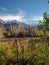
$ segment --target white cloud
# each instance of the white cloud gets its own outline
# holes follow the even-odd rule
[[[25,21],[25,16],[22,10],[19,10],[15,15],[11,14],[0,15],[0,19],[4,20],[5,21],[18,20],[16,21],[21,22]]]
[[[22,15],[23,16],[27,13],[23,11],[24,10],[18,9],[17,15]]]
[[[18,14],[20,15],[15,14],[17,15],[8,14],[6,15],[1,15],[0,18],[1,19],[5,21],[5,22],[13,20],[17,20],[18,22],[31,23],[32,22],[33,23],[39,21],[39,20],[43,20],[43,17],[41,16],[29,17],[27,17],[21,14],[22,15]]]
[[[23,16],[15,15],[2,15],[1,17],[0,15],[0,19],[4,20],[5,21],[16,20],[22,22],[20,21],[24,21],[24,17]]]
[[[30,18],[32,19],[30,20],[36,21],[43,20],[43,17],[41,16],[35,16]]]
[[[3,7],[0,7],[1,10],[6,11],[7,11],[7,9]]]
[[[26,12],[22,11],[24,10],[18,9],[18,11],[15,15],[11,14],[0,15],[0,19],[4,20],[5,22],[13,20],[17,20],[19,22],[29,23],[33,23],[40,20],[43,20],[43,17],[41,16],[30,16],[26,15]],[[5,10],[6,10],[6,9],[5,8]]]

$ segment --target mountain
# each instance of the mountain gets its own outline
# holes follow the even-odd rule
[[[7,21],[4,25],[5,28],[10,28],[11,24],[12,25],[16,27],[18,26],[18,24],[16,20],[11,20],[13,21]]]
[[[5,30],[4,26],[5,22],[1,19],[0,20],[0,37],[3,37],[3,34]]]
[[[28,29],[30,25],[30,29],[33,29],[34,27],[34,25],[33,24],[29,25],[25,23],[21,22],[17,22],[16,20],[8,21],[4,22],[1,18],[0,21],[0,28],[2,26],[3,27],[4,26],[6,28],[10,28],[11,25],[15,26],[15,28],[17,28],[19,24],[23,26],[24,28],[24,29],[28,30]],[[41,29],[43,28],[39,25],[37,25],[38,30],[39,29]]]
[[[5,23],[1,18],[0,20],[0,24],[4,24]]]
[[[4,25],[5,28],[10,28],[11,25],[15,26],[17,29],[18,25],[22,25],[27,31],[28,27],[28,24],[20,22],[15,21],[17,20],[13,20],[11,21],[7,21]]]
[[[37,28],[40,30],[44,28],[40,25],[37,25]]]
[[[0,27],[3,27],[5,23],[1,18],[0,21]]]

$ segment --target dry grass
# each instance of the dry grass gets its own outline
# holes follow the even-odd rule
[[[26,64],[32,65],[29,63],[33,63],[31,64],[33,65],[34,62],[34,65],[36,65],[37,62],[37,65],[40,63],[44,63],[44,64],[48,65],[48,62],[46,61],[49,61],[49,39],[44,39],[44,42],[43,39],[36,39],[38,40],[31,38],[33,39],[29,38],[14,38],[16,39],[12,38],[13,39],[10,38],[8,39],[6,39],[5,43],[4,41],[2,42],[0,42],[0,61],[1,59],[0,63],[2,63],[1,65],[7,65],[5,64],[11,65],[15,64],[16,65],[18,64],[19,65],[21,64],[22,65],[23,62],[23,65],[28,65]],[[6,38],[2,39],[0,40],[5,40],[5,39]],[[3,61],[4,58],[4,63]],[[9,42],[9,40],[10,40],[10,41]],[[36,41],[35,42],[35,40],[36,40]],[[2,54],[2,55],[1,56],[1,54]],[[2,61],[3,62],[1,62],[1,61]]]

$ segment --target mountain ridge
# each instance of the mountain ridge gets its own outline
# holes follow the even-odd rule
[[[28,30],[29,27],[29,25],[32,30],[34,26],[35,25],[30,24],[32,25],[21,22],[19,22],[15,20],[7,21],[6,22],[1,19],[0,20],[0,26],[2,26],[2,25],[6,28],[10,28],[11,25],[15,26],[17,28],[19,24],[23,26],[24,28],[24,29]],[[36,25],[38,29],[42,29],[43,28],[39,25]]]

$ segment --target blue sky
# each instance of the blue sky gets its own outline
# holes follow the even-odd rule
[[[44,12],[48,12],[49,14],[49,6],[47,2],[49,0],[0,0],[0,18],[4,20],[4,21],[13,20],[15,19],[16,20],[19,22],[23,22],[32,24],[33,23],[38,23],[38,21],[43,19],[42,15],[43,15]]]

